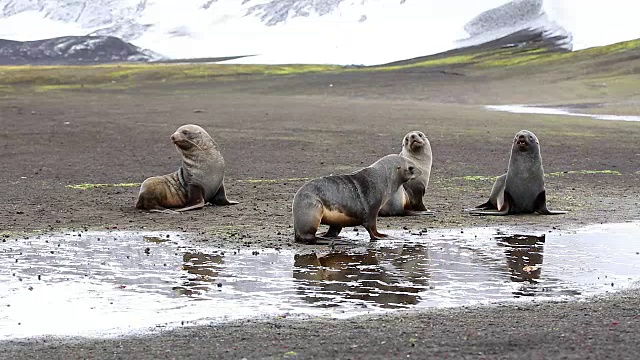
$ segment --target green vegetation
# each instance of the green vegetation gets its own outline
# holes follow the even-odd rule
[[[545,177],[555,177],[567,175],[590,175],[594,174],[599,175],[622,175],[619,171],[611,170],[571,170],[569,171],[555,172],[549,173],[545,173]],[[489,176],[473,175],[471,176],[464,176],[458,179],[470,181],[488,181],[492,182],[496,180],[498,176]]]
[[[114,184],[100,183],[84,183],[82,184],[70,185],[66,185],[67,188],[83,190],[99,188],[112,187],[137,187],[141,185],[141,183],[118,183]],[[235,181],[245,183],[272,183],[289,182],[306,181],[310,178],[284,178],[282,179],[241,179]]]
[[[272,183],[287,182],[306,181],[310,179],[308,178],[286,178],[282,179],[243,179],[237,180],[237,182],[246,183]]]
[[[463,176],[462,179],[469,181],[490,181],[492,182],[494,181],[499,177],[495,176],[485,176],[476,175],[472,176]]]
[[[594,174],[615,175],[620,175],[622,174],[618,171],[612,170],[577,170],[573,171],[565,171],[561,172],[545,173],[545,176],[551,177],[556,176],[563,176],[569,174]]]
[[[108,184],[104,184],[98,183],[100,184],[83,183],[85,184],[69,185],[65,186],[68,188],[75,189],[79,189],[83,190],[90,189],[108,187],[136,187],[141,185],[141,183],[128,183]]]
[[[423,67],[441,67],[456,68],[463,67],[480,70],[486,69],[555,63],[559,66],[568,66],[575,67],[576,62],[607,60],[616,54],[631,51],[640,51],[640,39],[572,52],[553,51],[542,48],[523,48],[515,47],[473,52],[464,50],[454,51],[450,54],[439,54],[424,57],[415,61],[406,61],[401,64],[371,67],[347,67],[331,65],[302,65],[298,64],[280,65],[246,65],[210,63],[132,63],[80,66],[0,66],[0,93],[9,91],[17,87],[32,87],[37,91],[74,90],[86,88],[125,88],[155,82],[187,82],[222,80],[230,80],[246,77],[277,76],[316,72],[356,72],[389,71]]]
[[[0,86],[37,86],[41,91],[65,89],[75,89],[87,87],[109,87],[120,84],[134,85],[138,83],[153,82],[224,79],[236,76],[247,76],[284,75],[308,72],[329,71],[340,69],[342,67],[327,65],[234,65],[212,64],[171,64],[138,63],[134,64],[97,65],[89,66],[0,66]]]

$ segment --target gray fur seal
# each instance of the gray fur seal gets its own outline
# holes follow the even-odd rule
[[[344,226],[352,226],[363,225],[369,234],[372,241],[387,236],[378,232],[376,225],[378,213],[381,207],[398,189],[402,184],[421,175],[420,170],[409,160],[399,155],[387,155],[374,163],[351,174],[328,176],[312,180],[304,184],[296,193],[293,200],[292,208],[295,237],[296,242],[311,244],[319,243],[316,232],[320,224],[330,225],[328,231],[319,238],[325,239],[337,237]]]
[[[489,200],[485,203],[466,211],[473,215],[503,215],[532,213],[536,212],[543,215],[565,214],[567,211],[552,211],[547,209],[544,182],[544,175],[538,138],[531,132],[527,130],[521,130],[514,137],[507,174],[499,176],[492,188]]]
[[[178,171],[167,175],[150,177],[142,183],[135,208],[154,211],[167,212],[175,211],[180,212],[204,207],[207,202],[216,205],[233,205],[239,202],[227,200],[224,184],[225,163],[217,144],[209,134],[199,126],[190,124],[179,127],[171,137],[171,140],[182,157],[182,163]]]
[[[423,198],[429,183],[430,175],[432,164],[432,152],[429,140],[423,132],[419,131],[412,131],[405,135],[403,139],[403,146],[400,155],[412,161],[422,174],[414,179],[403,184],[383,206],[378,214],[381,216],[402,216],[425,215],[435,215],[432,211],[427,210],[423,202]]]

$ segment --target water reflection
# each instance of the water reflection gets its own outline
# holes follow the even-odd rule
[[[505,236],[509,229],[483,228],[456,230],[437,230],[416,234],[400,231],[393,234],[396,239],[370,243],[364,240],[362,248],[301,255],[290,250],[258,249],[231,250],[208,247],[202,243],[193,243],[185,233],[89,232],[44,235],[0,241],[0,310],[0,335],[0,339],[44,335],[118,335],[124,332],[158,326],[205,323],[270,315],[303,315],[345,317],[366,313],[381,313],[399,308],[429,308],[500,302],[531,296],[538,298],[563,298],[604,293],[630,287],[640,280],[640,223],[590,226],[573,231],[555,231],[544,236],[519,235]],[[345,231],[348,238],[360,236],[354,231]]]
[[[304,300],[317,306],[325,307],[338,306],[345,301],[354,302],[373,303],[385,308],[395,308],[418,304],[420,300],[420,293],[428,288],[429,272],[428,250],[426,246],[418,244],[369,249],[356,249],[337,251],[319,255],[315,253],[294,256],[294,265],[293,278],[298,280],[297,287]]]
[[[526,235],[500,236],[496,238],[498,245],[503,247],[511,281],[536,283],[541,274],[543,259],[543,250],[545,239],[545,234],[540,236]]]
[[[183,280],[182,285],[173,287],[173,290],[182,295],[192,296],[199,295],[209,290],[216,282],[221,267],[224,263],[224,253],[221,251],[211,254],[207,254],[202,252],[195,252],[187,251],[182,256],[183,265],[180,268],[188,273],[181,276]]]

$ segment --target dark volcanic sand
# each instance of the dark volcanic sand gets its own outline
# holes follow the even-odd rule
[[[378,228],[456,228],[491,225],[516,226],[538,232],[604,222],[621,222],[640,219],[638,187],[640,176],[640,124],[553,116],[521,115],[489,112],[481,108],[484,104],[606,102],[637,100],[637,95],[622,95],[576,82],[548,83],[534,76],[510,77],[467,74],[463,76],[419,69],[414,71],[380,72],[365,74],[304,75],[191,84],[156,84],[121,90],[95,90],[54,92],[8,91],[0,94],[0,169],[0,229],[10,237],[34,230],[52,230],[68,228],[182,230],[196,234],[196,240],[228,247],[295,247],[305,252],[315,248],[292,244],[290,203],[303,178],[348,172],[371,163],[386,154],[399,152],[402,137],[410,130],[422,130],[430,138],[435,158],[426,202],[437,218],[380,218]],[[361,317],[348,320],[249,320],[223,325],[167,332],[157,336],[111,340],[0,342],[0,358],[102,358],[357,358],[430,357],[443,358],[637,358],[640,329],[638,293],[632,292],[586,302],[442,310],[371,318]],[[168,136],[184,123],[196,123],[206,128],[222,147],[228,170],[226,178],[228,198],[242,202],[232,207],[211,207],[179,215],[151,214],[133,209],[138,187],[111,187],[81,190],[65,186],[87,183],[138,183],[150,176],[175,172],[180,160]],[[486,201],[492,182],[463,178],[467,176],[497,176],[506,171],[511,138],[520,129],[532,130],[540,139],[546,173],[609,169],[620,174],[567,174],[546,178],[549,209],[571,211],[561,216],[470,217],[460,210]]]

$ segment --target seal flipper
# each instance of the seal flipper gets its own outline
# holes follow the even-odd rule
[[[498,205],[498,209],[494,211],[490,210],[484,210],[480,209],[478,210],[472,209],[468,212],[473,216],[482,215],[503,216],[508,215],[512,204],[513,200],[510,194],[505,190],[498,195],[497,201]]]
[[[407,183],[403,184],[404,189],[407,195],[407,204],[403,207],[407,210],[422,211],[428,211],[423,202],[423,198],[426,190],[424,184],[417,181],[410,181]]]
[[[328,231],[324,234],[320,236],[323,238],[337,238],[343,227],[339,225],[330,225]]]
[[[465,211],[482,210],[497,210],[494,204],[489,200],[488,201],[482,204],[470,209],[465,209]]]
[[[547,209],[546,204],[546,191],[544,190],[539,193],[534,202],[534,211],[537,212],[542,215],[554,215],[565,214],[568,212],[566,211],[552,211]]]
[[[315,244],[322,245],[328,245],[332,246],[345,245],[347,246],[356,245],[356,242],[351,240],[339,237],[339,233],[340,233],[343,227],[340,225],[330,225],[328,231],[324,234],[316,238]]]
[[[426,209],[423,211],[417,211],[409,210],[405,210],[404,215],[405,216],[430,216],[435,217],[435,213],[433,211],[427,210]]]
[[[169,214],[180,214],[180,212],[171,209],[165,208],[161,208],[163,209],[157,208],[159,209],[151,209],[148,211],[153,212]]]
[[[235,201],[231,201],[226,198],[226,194],[224,185],[224,181],[220,186],[218,190],[211,200],[208,201],[213,204],[218,206],[239,204],[239,202]]]
[[[369,233],[371,241],[376,240],[378,240],[382,238],[388,237],[388,235],[380,233],[377,230],[377,212],[376,212],[365,221],[362,225],[367,231]]]
[[[187,186],[187,190],[188,198],[185,207],[173,210],[179,212],[181,212],[190,210],[203,208],[205,205],[204,196],[202,188],[196,185],[190,184]]]
[[[353,246],[357,245],[357,242],[349,239],[339,237],[331,238],[326,238],[323,236],[319,236],[321,237],[316,237],[315,243],[313,244],[317,245],[340,246]]]

